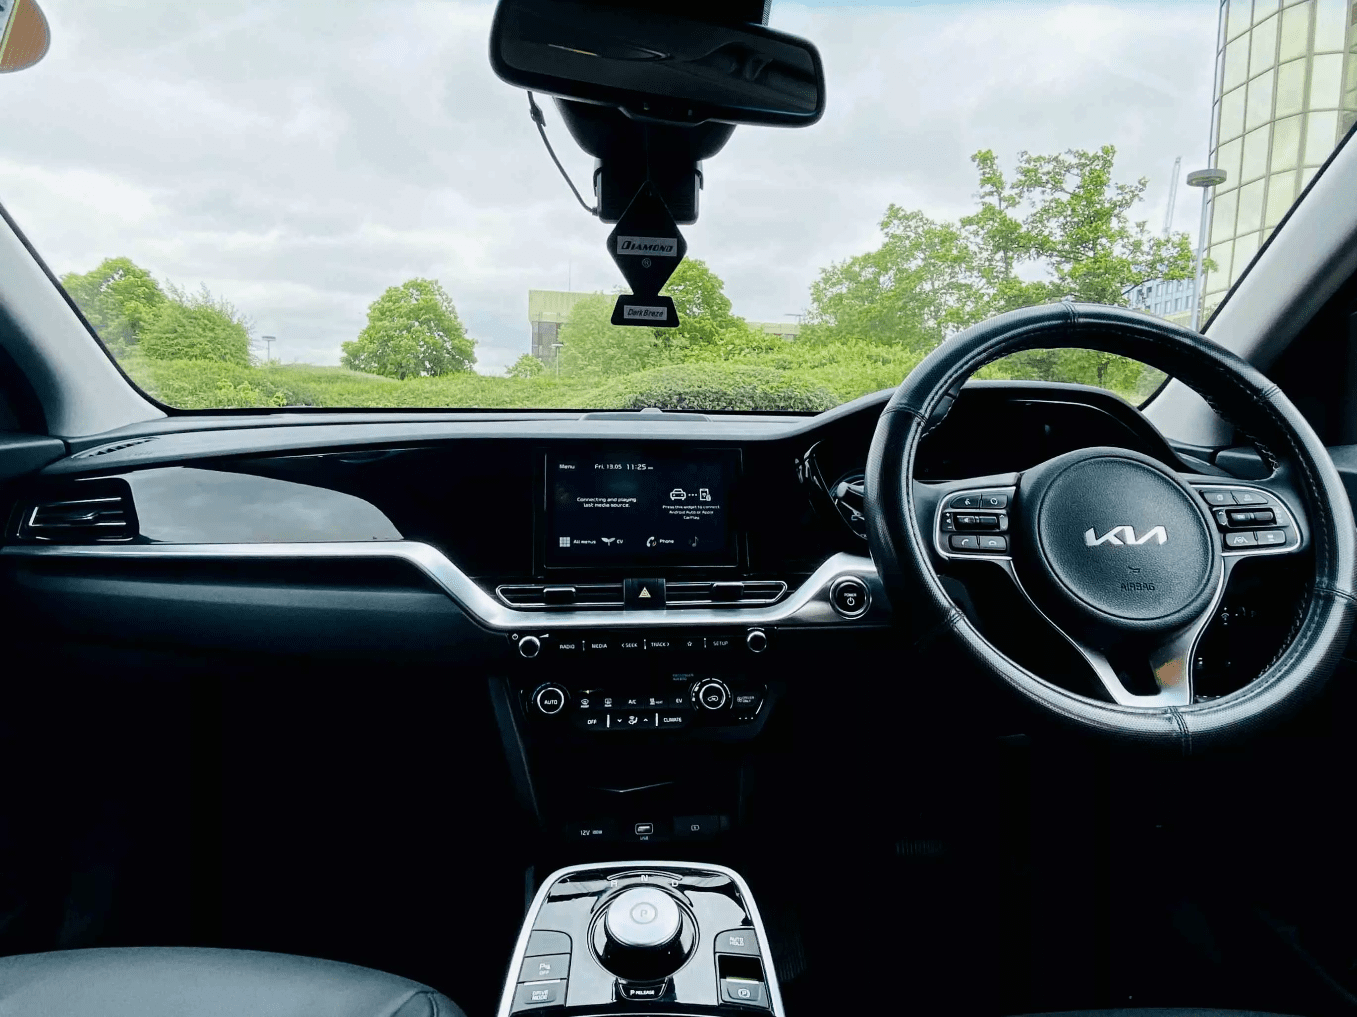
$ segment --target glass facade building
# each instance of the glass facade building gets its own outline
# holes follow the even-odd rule
[[[1210,197],[1207,253],[1217,267],[1205,275],[1203,317],[1208,315],[1241,273],[1357,117],[1357,2],[1347,0],[1222,0],[1219,18],[1211,140],[1211,165],[1226,171],[1227,179]]]

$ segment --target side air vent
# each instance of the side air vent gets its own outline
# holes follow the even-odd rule
[[[128,440],[100,446],[83,451],[70,458],[75,459],[85,459],[98,457],[121,451],[125,449],[144,444],[156,440],[155,436]]]
[[[736,581],[732,582],[667,582],[666,587],[666,602],[669,607],[727,605],[732,606],[761,606],[774,603],[784,596],[789,586],[783,581]],[[623,585],[618,584],[539,585],[500,585],[496,591],[501,600],[510,606],[525,609],[554,607],[597,608],[605,607],[618,608],[623,607]]]
[[[26,510],[20,528],[20,537],[46,543],[78,544],[128,542],[138,535],[138,523],[129,487],[125,481],[110,478],[80,482],[57,497],[41,499]]]

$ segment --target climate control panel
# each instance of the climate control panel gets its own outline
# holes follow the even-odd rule
[[[675,731],[696,726],[726,726],[751,724],[759,720],[768,697],[768,684],[745,677],[700,676],[683,673],[648,682],[611,685],[550,681],[519,689],[525,713],[540,722],[587,732],[607,733]]]

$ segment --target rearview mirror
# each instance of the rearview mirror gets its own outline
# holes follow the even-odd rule
[[[816,122],[824,112],[824,75],[819,53],[810,42],[754,24],[713,24],[649,11],[568,0],[500,0],[492,26],[490,48],[491,65],[500,78],[517,87],[619,108],[633,117],[683,125],[714,121],[736,124],[803,126]]]

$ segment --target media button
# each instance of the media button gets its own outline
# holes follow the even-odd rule
[[[590,636],[585,638],[585,642],[586,652],[593,653],[605,653],[610,651],[614,646],[614,641],[606,636]]]

